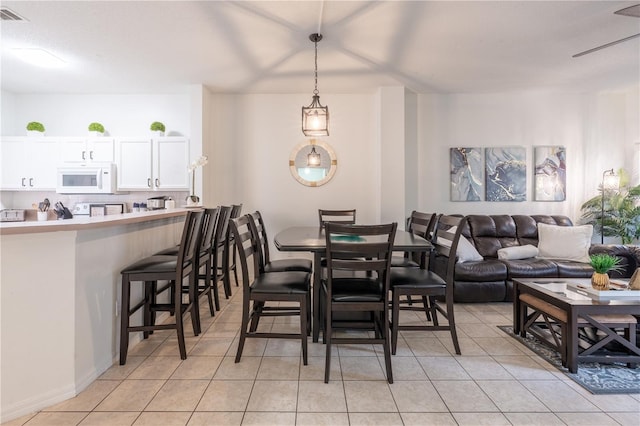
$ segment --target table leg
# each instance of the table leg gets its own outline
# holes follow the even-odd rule
[[[517,281],[513,281],[513,331],[514,335],[518,335],[523,324],[521,324],[521,311],[522,307],[519,298],[519,289]]]
[[[321,276],[322,272],[321,265],[321,252],[314,252],[313,271],[313,290],[312,288],[313,296],[313,342],[317,343],[319,339],[320,323],[320,296]]]
[[[577,358],[578,344],[577,315],[576,311],[572,308],[568,311],[567,320],[567,340],[565,344],[567,353],[566,366],[571,373],[576,373],[578,368]]]

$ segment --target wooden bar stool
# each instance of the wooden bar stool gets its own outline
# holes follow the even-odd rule
[[[204,211],[189,211],[186,217],[181,239],[180,248],[177,256],[154,255],[133,263],[122,270],[120,349],[120,365],[124,365],[126,361],[129,341],[129,333],[136,332],[144,332],[144,339],[154,330],[175,329],[177,336],[181,359],[186,359],[186,349],[184,335],[183,315],[190,311],[194,333],[198,334],[197,311],[193,308],[197,304],[196,285],[196,279],[197,271],[195,267],[200,241],[199,232]],[[131,308],[131,286],[133,282],[144,282],[144,299]],[[158,303],[157,299],[158,291],[157,281],[169,281],[167,288],[170,292],[170,303]],[[171,323],[155,324],[155,314],[158,310],[174,313],[175,322]],[[139,326],[130,326],[130,316],[143,308],[143,324]],[[183,287],[184,283],[189,283],[189,293],[187,302],[183,302]]]

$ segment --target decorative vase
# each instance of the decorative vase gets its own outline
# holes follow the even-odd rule
[[[630,279],[628,288],[631,290],[640,290],[640,268],[637,268]]]
[[[41,132],[36,130],[27,130],[27,136],[30,136],[41,137],[45,136],[45,132]]]
[[[198,196],[196,195],[195,194],[195,169],[191,171],[191,176],[192,180],[191,185],[191,195],[188,195],[185,200],[188,207],[189,206],[193,206],[198,205],[200,200]]]
[[[597,290],[609,290],[610,286],[610,281],[609,277],[607,273],[602,273],[594,272],[591,278],[591,283],[593,288]]]
[[[164,135],[164,131],[151,131],[153,137],[163,137]]]
[[[89,137],[100,137],[104,136],[104,134],[103,132],[95,131],[89,131]]]

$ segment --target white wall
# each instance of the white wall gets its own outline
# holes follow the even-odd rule
[[[179,94],[126,94],[118,95],[96,94],[87,95],[65,94],[28,94],[12,95],[3,91],[2,136],[21,136],[26,134],[26,123],[36,120],[44,124],[48,136],[86,136],[89,123],[97,121],[104,125],[106,132],[112,136],[136,136],[149,134],[149,127],[152,121],[161,121],[166,125],[168,134],[172,132],[179,135],[190,136],[190,118],[191,114],[189,93]],[[4,104],[5,96],[13,101],[8,105]],[[5,106],[11,109],[5,112]]]
[[[358,223],[374,223],[378,220],[380,207],[376,203],[378,168],[376,161],[378,151],[375,147],[375,131],[374,96],[365,94],[353,95],[322,94],[322,102],[330,108],[330,136],[323,138],[336,152],[338,162],[336,175],[329,183],[319,187],[306,187],[297,182],[290,174],[288,162],[291,151],[307,139],[301,132],[301,107],[311,102],[309,94],[279,95],[212,95],[211,104],[212,115],[203,121],[214,123],[212,146],[205,147],[205,152],[213,155],[213,160],[206,168],[206,179],[204,185],[205,203],[210,204],[243,203],[243,212],[250,212],[259,209],[263,214],[270,237],[287,226],[302,225],[317,225],[317,208],[338,209],[357,208]]]
[[[624,92],[593,94],[552,93],[532,92],[497,94],[419,95],[418,108],[420,159],[421,168],[418,178],[420,183],[419,204],[421,210],[465,214],[561,214],[569,216],[575,223],[579,219],[581,203],[596,195],[603,171],[609,168],[635,170],[635,165],[627,153],[639,140],[637,120],[628,117],[638,115],[638,92],[635,88]],[[449,147],[496,147],[500,146],[525,146],[527,155],[527,202],[449,202]],[[533,202],[533,152],[532,147],[537,145],[564,145],[567,150],[567,200],[563,202]]]

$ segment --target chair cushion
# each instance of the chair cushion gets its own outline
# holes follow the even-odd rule
[[[177,265],[177,257],[165,255],[153,255],[138,261],[124,268],[120,273],[130,273],[128,274],[137,273],[160,272],[169,272],[176,271]]]
[[[310,280],[311,274],[307,272],[297,271],[287,271],[285,272],[272,272],[259,275],[254,281],[251,286],[251,291],[257,293],[274,294],[278,293],[283,294],[303,294],[308,292],[310,288]]]
[[[434,272],[418,268],[392,268],[390,276],[390,284],[392,288],[400,287],[409,288],[439,287],[444,288],[446,287],[446,282]]]
[[[383,300],[383,284],[376,279],[372,278],[357,278],[334,278],[332,281],[332,301],[337,302],[378,302]],[[323,286],[326,292],[327,281],[323,279]]]
[[[154,254],[154,256],[159,255],[173,255],[177,256],[180,248],[179,244],[178,246],[167,248],[158,252]]]
[[[308,272],[312,272],[312,261],[307,259],[295,258],[290,259],[283,259],[270,261],[264,268],[265,272],[299,271]]]

